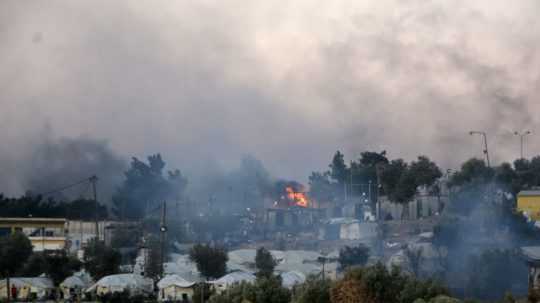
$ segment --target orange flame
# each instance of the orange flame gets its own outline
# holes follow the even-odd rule
[[[297,206],[304,207],[308,207],[309,203],[309,201],[305,194],[301,192],[295,192],[292,187],[286,187],[287,196],[289,200],[294,201]]]

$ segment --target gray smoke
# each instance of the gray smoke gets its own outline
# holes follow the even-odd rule
[[[51,137],[50,131],[45,131],[41,138],[29,145],[29,149],[22,151],[20,155],[16,156],[16,162],[12,164],[15,169],[10,171],[1,170],[0,177],[0,192],[9,193],[9,189],[19,192],[29,192],[35,195],[41,194],[46,198],[50,197],[59,200],[70,200],[78,198],[93,199],[92,189],[89,182],[67,188],[66,187],[84,180],[94,175],[98,176],[97,191],[99,201],[108,204],[115,188],[120,184],[126,165],[125,161],[113,151],[109,147],[106,141],[84,137],[55,139]],[[8,188],[12,184],[15,188]]]
[[[246,208],[256,208],[263,207],[263,203],[264,199],[272,194],[274,184],[275,180],[270,175],[263,163],[252,156],[246,155],[242,159],[237,167],[227,171],[221,168],[217,167],[205,170],[204,173],[193,177],[187,189],[190,199],[203,204],[210,203],[212,208],[221,212],[229,214],[234,213],[245,213]]]
[[[50,125],[58,137],[81,137],[106,138],[112,149],[126,155],[145,155],[160,151],[172,166],[195,172],[213,162],[228,169],[233,167],[242,154],[248,153],[264,161],[272,174],[286,178],[305,180],[310,171],[323,167],[337,148],[354,158],[362,150],[388,150],[392,157],[410,159],[419,154],[427,154],[447,169],[472,156],[481,156],[480,138],[468,136],[469,129],[488,131],[493,162],[515,158],[519,151],[517,138],[511,135],[512,131],[526,129],[535,130],[540,118],[531,113],[539,111],[539,22],[537,16],[540,6],[536,0],[524,0],[510,4],[504,0],[448,1],[393,0],[373,1],[346,0],[341,2],[302,0],[289,3],[262,0],[192,1],[65,1],[27,2],[6,0],[0,3],[0,141],[0,170],[16,171],[23,149],[35,149],[34,143],[44,125]],[[3,187],[20,194],[21,184],[15,179],[3,178]],[[527,143],[527,155],[539,153],[540,145],[531,136]]]

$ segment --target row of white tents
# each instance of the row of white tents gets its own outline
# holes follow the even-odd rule
[[[91,293],[100,296],[108,294],[127,291],[132,295],[148,295],[154,292],[153,280],[142,277],[142,272],[136,270],[141,264],[137,264],[133,273],[120,274],[107,276],[94,283],[89,275],[83,271],[65,279],[60,285],[61,294],[66,299]],[[163,300],[186,300],[192,297],[195,285],[203,280],[195,265],[187,255],[171,254],[171,262],[163,264],[166,276],[156,284],[159,290],[158,299]],[[320,274],[322,269],[319,259],[321,255],[316,252],[308,251],[270,251],[277,262],[276,274],[280,275],[284,287],[292,288],[296,284],[303,283],[308,275]],[[229,273],[216,280],[206,282],[219,292],[225,290],[232,285],[243,282],[251,283],[255,282],[255,266],[254,261],[257,250],[251,249],[242,249],[229,252],[227,266]],[[10,282],[17,288],[17,299],[45,299],[49,297],[55,292],[55,288],[51,280],[45,277],[35,278],[12,278]],[[6,296],[5,281],[0,281],[0,299]],[[327,263],[326,270],[333,271],[337,264]],[[327,272],[327,276],[331,276],[331,272]]]
[[[18,277],[10,278],[9,285],[10,289],[7,289],[7,280],[0,280],[0,299],[5,299],[9,291],[10,296],[16,295],[14,299],[23,300],[40,300],[47,299],[54,296],[56,289],[52,280],[42,275],[38,277]],[[93,282],[89,274],[83,271],[80,271],[65,279],[59,286],[63,297],[68,298],[75,294],[79,294],[86,290]],[[12,293],[14,289],[16,293]]]
[[[86,273],[80,272],[65,279],[60,285],[61,294],[64,299],[79,298],[86,294],[94,294],[98,296],[103,296],[109,294],[127,292],[131,295],[138,295],[147,296],[154,292],[153,281],[138,274],[119,274],[106,276],[94,283]],[[28,278],[24,277],[10,278],[10,287],[16,288],[16,300],[44,300],[50,298],[55,291],[54,283],[49,278],[43,277]],[[183,301],[192,299],[194,291],[194,286],[201,281],[189,281],[177,274],[168,274],[156,284],[159,290],[158,299],[162,301]],[[238,283],[255,283],[255,274],[241,271],[234,271],[216,280],[205,282],[212,286],[217,292],[221,292]],[[299,272],[285,272],[280,274],[284,287],[290,288],[305,281],[306,276]],[[6,297],[6,281],[2,280],[0,284],[0,299]]]

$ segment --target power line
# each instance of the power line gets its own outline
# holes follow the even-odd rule
[[[85,179],[79,181],[75,183],[70,184],[56,189],[41,193],[40,193],[36,195],[45,196],[50,195],[55,193],[64,191],[65,190],[82,184],[86,182],[90,182],[90,180],[89,178],[85,178]]]

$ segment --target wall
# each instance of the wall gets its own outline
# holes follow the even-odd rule
[[[517,203],[517,209],[523,212],[526,212],[530,218],[531,217],[534,220],[540,220],[540,196],[518,196]]]

